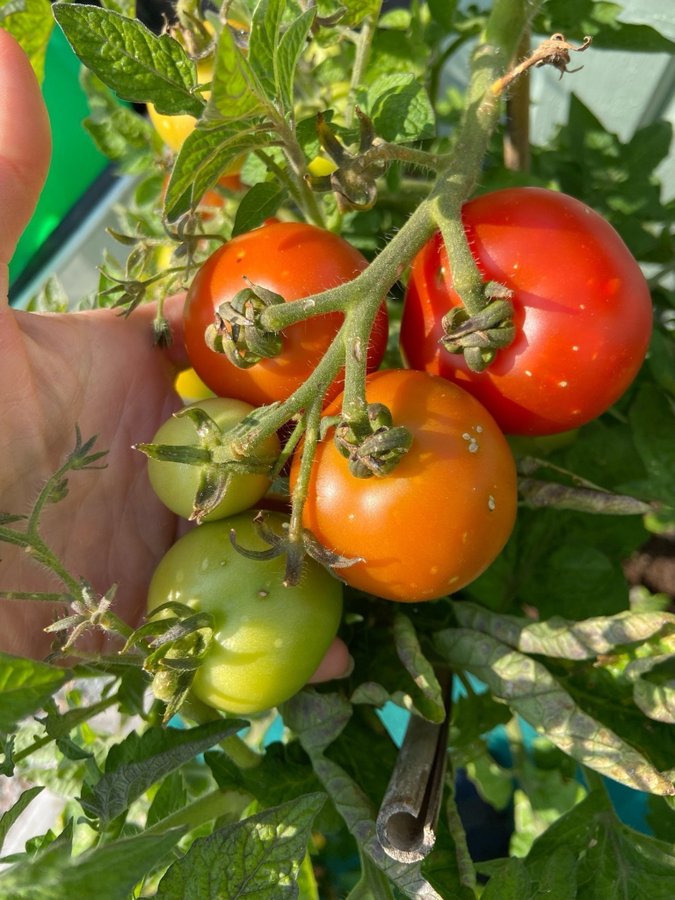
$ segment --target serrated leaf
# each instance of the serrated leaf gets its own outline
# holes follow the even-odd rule
[[[144,834],[102,845],[73,858],[62,844],[55,842],[28,862],[18,864],[4,871],[0,876],[0,895],[11,900],[72,900],[95,897],[99,900],[125,900],[143,876],[166,858],[184,832],[183,829],[174,829],[161,835],[148,835]]]
[[[435,121],[434,112],[423,84],[413,74],[391,73],[379,77],[368,89],[367,101],[368,113],[379,136],[390,142],[416,140],[433,137],[435,132]]]
[[[282,36],[275,55],[275,61],[276,81],[279,95],[286,110],[293,110],[293,90],[295,70],[305,45],[315,17],[315,8],[310,7],[290,24]]]
[[[537,622],[513,616],[495,614],[479,606],[466,602],[454,604],[458,624],[488,634],[524,653],[530,653],[563,659],[577,660],[592,659],[598,656],[612,653],[619,647],[646,642],[668,629],[675,629],[675,615],[664,612],[647,612],[637,613],[626,611],[613,616],[594,617],[579,621],[568,620],[561,617],[553,617],[545,621]]]
[[[44,663],[0,653],[0,732],[10,732],[19,720],[41,708],[42,704],[58,690],[70,677],[68,672]]]
[[[165,201],[165,214],[171,222],[190,209],[197,206],[206,191],[214,186],[229,164],[239,156],[251,150],[265,147],[270,141],[269,134],[256,128],[240,129],[233,125],[227,125],[205,128],[197,127],[186,139],[175,163],[167,189]]]
[[[11,0],[0,5],[0,23],[3,29],[9,31],[21,45],[28,57],[39,82],[43,81],[46,53],[54,23],[49,0]]]
[[[239,234],[247,232],[262,225],[264,221],[275,213],[283,201],[286,191],[276,182],[259,182],[248,190],[240,202],[236,213],[231,235],[233,237]]]
[[[276,54],[283,15],[286,7],[286,0],[259,0],[253,14],[249,39],[248,58],[250,65],[267,97],[271,99],[277,97]]]
[[[194,92],[197,82],[196,67],[181,45],[168,34],[156,35],[139,21],[99,7],[56,2],[53,7],[55,17],[80,60],[122,98],[131,102],[151,102],[161,114],[188,114],[199,116],[204,107],[203,101]]]
[[[266,96],[248,60],[237,46],[230,29],[224,28],[221,33],[216,52],[211,94],[203,117],[206,123],[216,125],[220,123],[246,119],[263,111],[266,103]]]
[[[139,735],[133,732],[120,743],[111,747],[106,760],[105,772],[93,786],[84,785],[80,802],[86,814],[105,823],[120,815],[132,802],[143,794],[152,784],[246,725],[243,720],[220,720],[188,729],[154,727]]]
[[[34,786],[24,791],[17,800],[0,818],[0,851],[2,848],[5,840],[10,829],[36,796],[40,794],[44,786]]]
[[[213,832],[210,836],[195,840],[183,858],[173,864],[161,880],[156,895],[159,900],[202,900],[206,898],[232,898],[248,895],[264,900],[297,897],[297,877],[306,852],[314,819],[325,802],[324,794],[310,794],[254,815],[240,822]]]
[[[404,864],[396,862],[385,853],[376,836],[375,815],[372,804],[362,789],[341,766],[324,756],[324,751],[340,736],[351,715],[351,705],[338,694],[319,694],[312,690],[305,690],[284,705],[283,712],[284,721],[298,736],[302,745],[310,757],[315,773],[332,800],[361,849],[369,858],[406,896],[420,900],[443,900],[440,896],[421,875],[419,864]],[[374,761],[381,767],[380,759]],[[372,757],[372,751],[365,747]]]
[[[436,646],[451,665],[467,670],[486,684],[495,696],[508,702],[512,710],[520,715],[540,733],[546,735],[555,745],[581,763],[615,780],[641,791],[670,796],[675,795],[675,788],[670,780],[647,761],[641,754],[609,728],[585,713],[543,665],[487,635],[467,629],[458,628],[445,631],[436,636]]]

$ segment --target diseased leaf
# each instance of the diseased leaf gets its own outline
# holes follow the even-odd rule
[[[10,733],[18,721],[41,708],[42,704],[50,697],[69,679],[70,675],[68,671],[35,661],[0,653],[0,732]]]
[[[583,712],[545,667],[531,658],[510,648],[489,636],[461,628],[442,632],[436,636],[436,646],[451,665],[467,670],[487,684],[494,695],[508,702],[511,708],[563,751],[584,765],[635,789],[670,796],[675,795],[675,786],[636,750],[609,728]]]
[[[133,102],[152,102],[160,113],[172,115],[185,113],[199,116],[205,106],[194,90],[197,85],[196,67],[181,45],[168,34],[156,35],[138,20],[127,18],[113,11],[93,6],[57,2],[53,7],[55,17],[80,60],[123,99]]]
[[[455,604],[455,611],[459,625],[486,633],[524,653],[531,653],[557,658],[575,660],[592,659],[598,656],[608,654],[623,646],[645,642],[657,637],[667,629],[675,630],[675,615],[663,612],[646,612],[638,613],[627,611],[611,616],[602,616],[576,621],[555,617],[537,623],[523,618],[494,614],[479,606],[465,602]]]
[[[154,727],[139,735],[133,731],[120,743],[111,747],[106,760],[105,771],[94,785],[84,785],[80,802],[86,814],[107,823],[122,813],[132,802],[143,794],[152,784],[246,725],[242,720],[219,720],[189,729],[167,728]]]
[[[624,673],[628,679],[634,682],[633,696],[636,704],[650,719],[675,725],[675,650],[673,653],[637,659],[628,664]]]
[[[200,900],[219,897],[232,898],[248,895],[264,900],[297,897],[297,877],[307,850],[312,824],[325,799],[323,793],[302,796],[288,803],[265,810],[237,823],[215,831],[208,837],[197,839],[182,858],[171,866],[161,880],[156,896],[160,900]]]

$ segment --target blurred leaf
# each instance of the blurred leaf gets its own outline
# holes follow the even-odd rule
[[[40,794],[44,788],[41,786],[35,786],[28,789],[24,790],[16,802],[0,816],[0,852],[9,831],[14,824],[36,796]]]
[[[650,718],[660,722],[675,724],[675,639],[672,653],[667,655],[636,659],[625,668],[625,676],[634,683],[633,697],[637,706]]]
[[[99,846],[72,859],[60,843],[54,842],[29,862],[15,865],[0,874],[0,895],[12,900],[76,900],[93,897],[99,900],[127,900],[138,881],[155,866],[164,861],[184,832],[179,828],[160,835],[139,835]]]
[[[546,735],[555,745],[581,763],[631,787],[661,795],[674,795],[674,785],[635,749],[610,729],[583,711],[543,665],[531,658],[515,651],[490,636],[462,628],[442,632],[436,636],[436,645],[451,665],[467,670],[486,684],[495,696],[508,702],[511,708],[540,733]]]
[[[0,27],[12,34],[21,45],[28,57],[39,82],[43,81],[46,54],[54,23],[49,0],[4,0],[0,5]]]
[[[146,119],[128,107],[121,104],[110,90],[92,73],[83,68],[80,81],[87,94],[91,115],[82,122],[98,149],[107,157],[116,164],[120,171],[127,174],[142,174],[155,164],[155,154],[152,147],[158,139],[153,127]]]
[[[548,0],[543,6],[535,26],[540,33],[549,34],[556,32],[563,32],[571,39],[578,35],[591,35],[594,39],[594,46],[610,49],[620,49],[641,52],[673,53],[674,44],[653,28],[619,20],[618,16],[626,16],[623,5],[602,0]]]
[[[375,15],[379,12],[381,5],[381,0],[340,0],[340,5],[346,9],[346,16],[341,20],[341,24],[345,24],[353,27],[361,23],[366,17]]]
[[[195,64],[189,58],[180,43],[167,34],[157,36],[139,21],[99,7],[60,2],[54,4],[53,9],[57,21],[80,60],[123,99],[133,102],[152,102],[160,114],[189,114],[199,116],[203,108],[203,102],[193,91],[197,83]]]
[[[672,336],[665,333],[656,327],[652,335],[648,359],[648,363],[654,379],[661,388],[669,393],[671,397],[675,398],[675,341]]]
[[[449,31],[452,27],[454,22],[455,13],[457,5],[457,0],[428,0],[429,9],[432,16],[444,29]]]
[[[671,506],[675,506],[675,412],[672,401],[652,385],[643,385],[630,409],[629,418],[633,431],[634,441],[647,472],[647,481],[641,485],[646,494]]]
[[[297,879],[301,865],[306,853],[313,821],[324,802],[323,794],[312,794],[302,796],[288,803],[261,812],[233,825],[214,831],[210,836],[196,839],[182,858],[171,866],[161,880],[156,896],[160,900],[201,900],[208,897],[233,898],[247,894],[263,900],[297,896]]]
[[[285,198],[285,191],[278,183],[265,181],[256,184],[248,190],[240,202],[235,217],[231,237],[247,232],[262,225],[266,219],[274,215]]]
[[[69,679],[70,675],[67,671],[40,662],[0,653],[0,732],[10,732],[19,720],[40,709],[43,703],[50,697]]]
[[[91,818],[96,818],[105,823],[117,817],[153,784],[199,754],[246,725],[242,720],[219,720],[189,729],[152,727],[140,735],[135,732],[130,733],[122,742],[111,747],[105,762],[105,771],[94,785],[84,784],[80,801],[85,813]]]

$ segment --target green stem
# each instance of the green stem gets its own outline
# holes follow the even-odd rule
[[[73,725],[71,730],[114,705],[119,701],[116,693],[86,708],[78,711],[81,715]],[[15,754],[13,758],[15,763],[17,763],[28,757],[38,750],[46,746],[58,738],[48,735],[46,735],[41,738],[34,740],[32,744]]]
[[[322,406],[320,397],[308,411],[306,427],[299,474],[293,489],[292,500],[292,512],[289,527],[289,539],[298,545],[302,543],[302,512],[309,488],[312,467],[318,441]]]
[[[345,114],[345,123],[348,128],[352,125],[354,112],[356,92],[362,82],[369,60],[372,43],[376,29],[376,24],[380,14],[381,2],[376,10],[362,22],[356,45],[356,53],[351,77],[348,97],[349,101]]]
[[[465,112],[450,164],[439,176],[430,195],[436,221],[443,237],[452,266],[454,286],[470,314],[475,315],[483,309],[488,301],[483,292],[483,279],[471,254],[461,222],[461,206],[474,190],[479,179],[482,161],[487,152],[491,136],[498,122],[501,109],[501,93],[492,91],[492,87],[502,75],[516,52],[522,34],[528,24],[537,4],[528,0],[495,0],[481,43],[474,57],[470,82],[467,92]]]
[[[456,802],[455,789],[455,775],[451,758],[449,758],[446,782],[448,789],[448,796],[446,806],[446,818],[449,830],[454,843],[460,884],[469,890],[477,896],[477,885],[476,872],[468,846],[465,829],[462,823]]]
[[[214,790],[156,823],[156,824],[145,830],[144,834],[162,834],[173,828],[187,826],[190,831],[207,823],[224,817],[231,821],[238,821],[245,809],[255,798],[249,793],[244,791],[222,790]]]

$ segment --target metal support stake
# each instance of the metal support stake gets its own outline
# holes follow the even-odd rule
[[[450,701],[446,699],[446,715],[443,723],[435,724],[415,715],[411,716],[409,725],[376,820],[376,831],[379,842],[387,854],[398,862],[409,863],[417,862],[426,857],[433,847],[443,791],[447,757],[447,742],[450,714]]]

